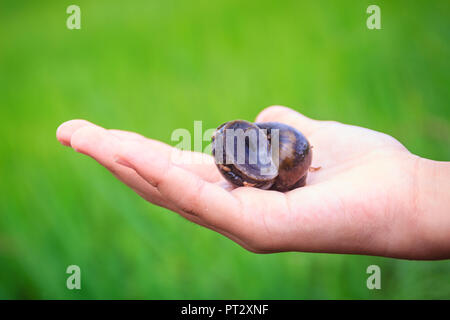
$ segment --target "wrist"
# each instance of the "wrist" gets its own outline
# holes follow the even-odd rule
[[[435,259],[450,258],[450,198],[449,194],[450,186],[450,162],[445,162],[435,161],[415,156],[416,165],[415,170],[416,177],[413,195],[415,207],[414,215],[417,220],[419,234],[417,239],[418,251],[428,259]]]

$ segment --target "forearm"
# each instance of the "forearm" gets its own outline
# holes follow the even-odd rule
[[[444,162],[434,161],[422,158],[417,158],[417,185],[415,189],[416,213],[417,221],[419,225],[420,234],[418,234],[422,247],[418,249],[428,256],[432,259],[450,258],[450,162]]]

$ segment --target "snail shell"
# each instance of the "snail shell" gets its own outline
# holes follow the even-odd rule
[[[285,124],[275,122],[253,123],[242,120],[234,120],[223,124],[218,127],[212,138],[212,151],[217,167],[223,176],[235,186],[248,186],[285,192],[305,185],[307,175],[312,159],[312,153],[309,142],[300,131]]]

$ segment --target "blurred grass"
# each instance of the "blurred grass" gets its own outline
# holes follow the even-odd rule
[[[294,253],[256,255],[245,251],[224,237],[185,221],[168,211],[146,203],[117,181],[93,161],[60,146],[55,139],[55,130],[61,122],[74,118],[85,118],[106,127],[128,129],[169,143],[171,131],[177,128],[192,129],[194,120],[203,120],[203,128],[212,128],[225,121],[236,118],[252,119],[264,107],[274,104],[288,105],[314,118],[337,120],[385,132],[397,138],[414,153],[438,160],[450,160],[449,80],[450,34],[450,6],[448,1],[377,1],[382,13],[382,30],[372,31],[365,27],[367,1],[132,1],[75,1],[82,11],[82,30],[68,30],[65,26],[67,1],[24,1],[2,0],[0,6],[0,174],[0,298],[213,298],[321,299],[326,298],[450,298],[449,261],[419,262],[361,256]],[[70,291],[65,288],[66,266],[78,264],[82,271],[82,291]],[[382,267],[382,291],[367,291],[365,270],[372,263]]]

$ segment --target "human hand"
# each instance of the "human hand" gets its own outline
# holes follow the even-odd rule
[[[420,158],[412,154],[396,140],[388,135],[367,129],[335,122],[312,120],[286,107],[269,107],[257,117],[257,122],[276,121],[296,127],[305,135],[313,147],[313,166],[322,169],[309,173],[306,186],[284,193],[247,187],[232,188],[219,173],[212,157],[190,151],[178,151],[164,143],[149,139],[134,133],[117,130],[107,130],[83,120],[68,121],[58,128],[57,137],[61,143],[93,158],[110,171],[119,179],[148,201],[176,212],[191,221],[220,233],[253,252],[264,253],[287,251],[297,251],[364,254],[414,259],[434,259],[450,257],[450,219],[447,212],[450,205],[444,192],[449,189],[449,165]],[[192,157],[203,160],[187,164],[175,164],[172,160],[173,152],[189,153]],[[441,203],[435,204],[434,198],[439,198]],[[429,182],[440,180],[437,186]]]

